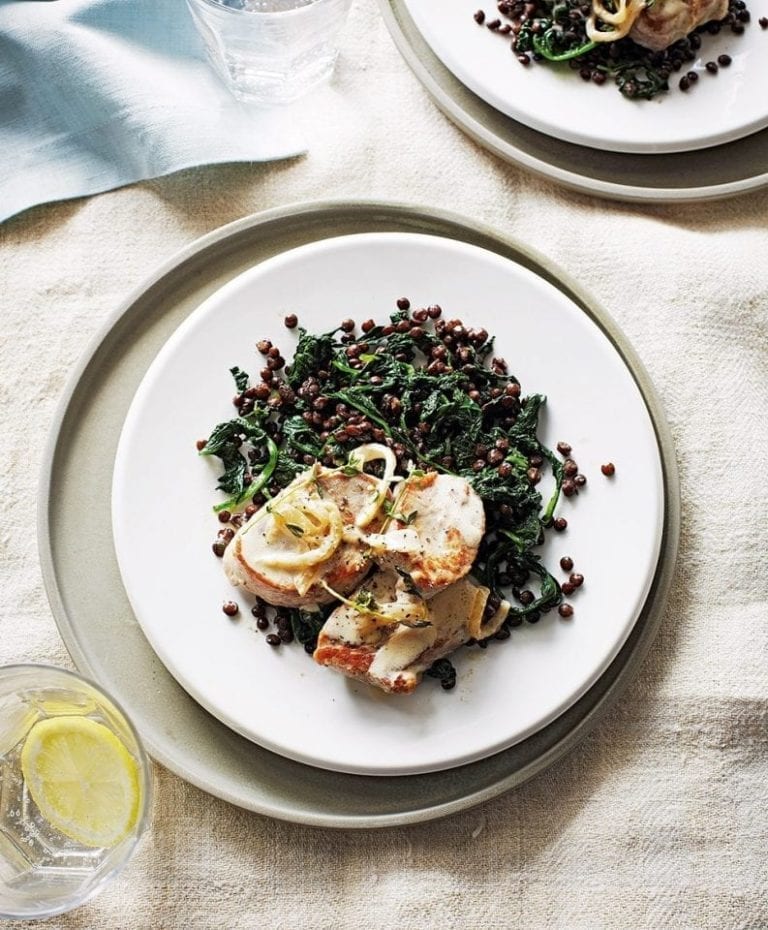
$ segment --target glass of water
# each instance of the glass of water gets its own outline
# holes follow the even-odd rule
[[[338,53],[338,40],[352,0],[187,0],[195,23],[204,41],[210,62],[238,99],[250,103],[269,105],[291,103],[331,76]]]
[[[67,911],[87,901],[128,862],[149,820],[152,770],[133,727],[115,703],[103,691],[74,673],[48,666],[20,665],[0,668],[0,918],[44,918]]]

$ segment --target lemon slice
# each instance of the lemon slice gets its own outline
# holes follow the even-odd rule
[[[126,837],[137,823],[141,796],[139,767],[137,763],[113,732],[104,725],[84,716],[60,716],[39,721],[30,730],[23,747],[21,757],[22,773],[29,791],[42,816],[53,826],[68,837],[88,847],[112,847]]]

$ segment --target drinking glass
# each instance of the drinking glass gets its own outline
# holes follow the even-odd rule
[[[119,707],[99,688],[72,672],[43,665],[17,665],[0,668],[0,918],[42,918],[65,912],[91,898],[127,863],[148,823],[151,794],[151,768],[135,730]],[[34,800],[24,778],[22,755],[30,731],[39,722],[61,717],[87,718],[108,728],[133,760],[138,776],[138,812],[128,835],[109,847],[86,845],[61,832],[47,820]]]
[[[235,96],[244,102],[269,105],[290,103],[330,77],[338,54],[338,39],[352,0],[187,0],[193,19],[204,41],[209,60]]]

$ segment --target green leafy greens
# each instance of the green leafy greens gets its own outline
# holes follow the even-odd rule
[[[399,475],[436,471],[464,477],[484,500],[486,529],[472,573],[492,590],[490,609],[513,590],[535,579],[538,592],[530,602],[511,605],[508,625],[514,626],[523,618],[533,619],[561,602],[561,589],[536,553],[551,523],[563,480],[562,462],[537,437],[545,396],[538,394],[524,395],[502,359],[491,359],[493,341],[484,330],[466,330],[459,321],[415,324],[406,311],[397,310],[386,326],[366,324],[367,332],[357,337],[334,331],[317,335],[300,328],[292,363],[280,374],[273,372],[256,385],[240,367],[230,369],[237,389],[237,416],[214,427],[200,454],[219,458],[224,468],[216,486],[229,497],[214,509],[237,509],[252,502],[261,506],[315,461],[356,475],[362,467],[353,456],[356,447],[368,441],[384,443],[396,453]],[[327,614],[324,608],[319,614],[293,609],[289,614],[294,637],[310,649]],[[538,472],[548,462],[554,485],[546,502],[537,489]],[[402,513],[396,501],[385,505],[388,516],[407,525],[416,520],[417,512]],[[450,663],[443,662],[434,674],[450,688]],[[300,536],[301,527],[289,525],[288,529]],[[379,474],[380,462],[367,467]],[[552,38],[549,47],[561,54]]]

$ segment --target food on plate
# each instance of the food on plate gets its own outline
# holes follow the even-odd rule
[[[520,64],[527,66],[533,61],[545,64],[565,62],[586,81],[601,85],[611,80],[624,96],[631,99],[651,99],[669,90],[673,74],[681,73],[677,83],[680,90],[689,91],[697,82],[700,75],[713,76],[731,64],[731,57],[725,53],[696,65],[707,37],[726,30],[738,36],[744,32],[751,19],[745,0],[587,0],[500,0],[492,17],[480,8],[474,15],[475,21],[498,35],[506,36]]]
[[[452,689],[457,675],[448,656],[463,644],[485,648],[493,641],[504,641],[525,621],[533,623],[563,603],[563,589],[536,553],[549,526],[563,532],[568,521],[553,516],[562,489],[571,497],[586,485],[567,443],[559,443],[557,454],[542,444],[536,434],[544,396],[524,394],[486,330],[443,318],[440,306],[413,308],[403,297],[386,323],[344,321],[336,331],[317,335],[300,328],[291,363],[268,339],[256,345],[265,362],[258,381],[234,367],[236,417],[218,424],[207,438],[196,443],[201,455],[218,458],[224,467],[217,486],[228,498],[214,507],[221,527],[212,548],[233,585],[255,596],[252,612],[270,647],[297,640],[317,662],[391,692],[410,693],[426,674]],[[290,313],[285,326],[292,330],[299,322]]]
[[[235,533],[224,554],[224,569],[230,581],[276,606],[299,607],[330,602],[334,597],[330,590],[344,595],[355,588],[374,562],[406,572],[420,594],[430,597],[466,574],[474,561],[485,526],[483,503],[467,481],[457,476],[421,473],[399,481],[394,496],[390,491],[396,465],[395,455],[384,445],[370,444],[358,448],[343,468],[326,468],[315,463],[265,505]],[[384,477],[380,480],[362,470],[365,464],[379,459],[386,463]]]
[[[685,38],[697,28],[710,22],[723,20],[728,14],[728,0],[657,0],[652,5],[643,5],[640,14],[635,18],[628,35],[638,44],[654,51],[660,51]],[[596,28],[590,37],[594,38],[598,34]]]
[[[611,42],[628,36],[638,44],[654,51],[660,51],[685,38],[697,28],[715,20],[721,20],[728,15],[728,0],[654,0],[653,4],[642,0],[615,0],[610,8],[605,6],[602,0],[592,0],[591,12],[586,21],[586,33],[589,39],[595,42]]]
[[[377,563],[407,573],[415,590],[424,597],[431,597],[468,573],[475,559],[485,528],[485,516],[482,501],[467,480],[457,476],[442,474],[433,471],[412,476],[398,488],[390,509],[391,521],[383,533],[368,537],[367,542]]]
[[[470,640],[482,640],[496,633],[505,620],[506,611],[499,607],[489,619],[484,616],[490,590],[469,578],[461,579],[426,602],[407,588],[407,582],[394,571],[379,571],[365,583],[352,601],[343,603],[332,612],[320,632],[314,658],[318,662],[392,693],[411,693],[435,662],[445,657]],[[405,622],[395,619],[401,615],[407,618]]]
[[[344,595],[354,589],[371,567],[369,551],[361,542],[359,516],[380,492],[384,504],[387,491],[380,491],[380,481],[365,472],[347,473],[343,470],[325,469],[315,464],[297,477],[236,532],[224,555],[224,568],[229,580],[276,606],[299,607],[330,602],[334,598],[323,584]],[[382,526],[385,515],[379,506],[363,523],[366,531],[377,532]],[[394,460],[392,453],[384,446],[384,451]]]

